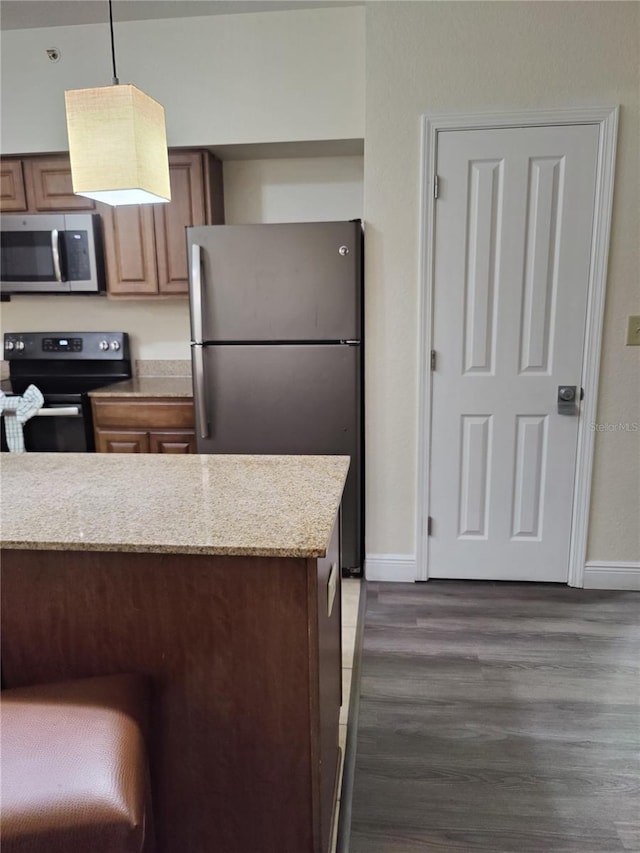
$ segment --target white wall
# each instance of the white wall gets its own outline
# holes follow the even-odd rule
[[[638,373],[640,348],[624,347],[625,315],[640,312],[639,123],[640,119],[639,40],[639,4],[602,2],[470,2],[378,2],[367,5],[367,44],[365,162],[367,393],[367,553],[395,555],[415,555],[417,392],[418,245],[420,115],[431,112],[513,109],[618,103],[622,105],[600,391],[599,421],[639,421],[640,411]],[[631,561],[639,559],[640,475],[639,433],[598,433],[588,556],[590,560]]]
[[[363,214],[363,156],[256,160],[250,161],[228,161],[224,163],[225,219],[228,224],[269,222],[330,221],[361,218]]]
[[[140,300],[117,301],[95,296],[39,296],[20,295],[11,297],[11,302],[2,304],[0,332],[47,331],[124,331],[129,332],[133,359],[170,360],[191,358],[189,346],[190,334],[188,304],[185,299],[147,302]]]
[[[133,82],[165,107],[169,146],[196,146],[262,142],[362,138],[364,130],[364,8],[350,7],[115,23],[117,71],[121,82]],[[64,108],[64,90],[111,85],[111,63],[108,24],[104,24],[6,31],[1,33],[1,114],[0,149],[3,154],[68,150]],[[61,52],[61,60],[53,65],[46,57],[46,48],[55,47]]]

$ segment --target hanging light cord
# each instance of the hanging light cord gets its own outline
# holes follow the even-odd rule
[[[113,80],[112,78],[113,85],[119,85],[119,80],[117,76],[116,67],[115,51],[114,36],[113,24],[112,7],[112,0],[108,0],[109,10],[110,33],[111,41],[111,48],[113,72]]]

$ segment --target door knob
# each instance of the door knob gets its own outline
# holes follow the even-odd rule
[[[577,386],[561,386],[558,386],[557,401],[557,408],[558,414],[565,415],[573,415],[577,414],[577,408],[576,404],[577,400]]]

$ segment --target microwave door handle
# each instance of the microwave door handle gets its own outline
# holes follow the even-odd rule
[[[51,247],[55,278],[57,282],[63,282],[60,261],[60,255],[59,232],[57,229],[52,229],[51,234]]]

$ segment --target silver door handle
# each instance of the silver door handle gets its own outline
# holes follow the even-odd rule
[[[60,262],[59,233],[57,229],[52,229],[51,234],[51,250],[55,277],[57,282],[63,282]]]
[[[200,344],[203,342],[203,313],[201,255],[201,247],[197,244],[193,244],[191,248],[191,258],[190,299],[193,339],[195,343]]]
[[[205,394],[204,367],[204,353],[202,344],[192,344],[193,362],[193,376],[196,425],[199,436],[204,439],[208,438],[209,434],[209,425],[208,421]]]
[[[563,385],[558,386],[557,397],[557,408],[558,414],[565,415],[577,415],[577,401],[578,397],[577,392],[577,386],[568,386]]]

